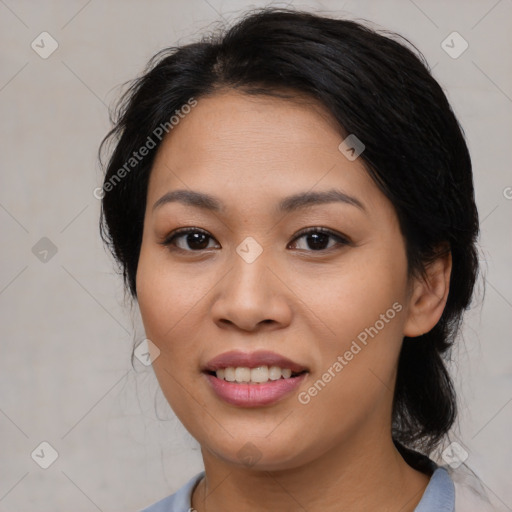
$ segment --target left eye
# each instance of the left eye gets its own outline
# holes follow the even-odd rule
[[[162,245],[188,252],[197,252],[209,248],[209,241],[214,239],[209,233],[197,228],[184,228],[171,233],[162,243]],[[338,234],[324,228],[309,228],[298,235],[297,235],[289,245],[296,245],[299,240],[304,239],[310,251],[317,252],[331,249],[334,246],[350,245],[350,241],[346,238]],[[296,247],[302,250],[309,250],[302,247]],[[330,240],[334,242],[329,246]],[[182,240],[182,244],[178,243]]]
[[[306,245],[308,245],[312,248],[314,252],[317,252],[330,249],[336,245],[341,246],[350,244],[350,241],[346,238],[338,234],[324,228],[309,228],[297,236],[292,242],[293,243],[303,238],[306,240]],[[330,239],[335,241],[330,247],[328,244]]]

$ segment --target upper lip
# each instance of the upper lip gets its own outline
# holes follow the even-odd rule
[[[273,352],[267,351],[257,351],[249,353],[235,350],[223,353],[213,358],[203,367],[203,371],[213,371],[230,367],[243,367],[254,368],[262,366],[277,366],[283,369],[290,369],[295,373],[299,373],[307,370],[307,368],[285,357]]]

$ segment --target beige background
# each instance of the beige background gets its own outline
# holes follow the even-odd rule
[[[269,2],[246,2],[242,0],[90,1],[28,1],[0,0],[0,131],[1,178],[0,191],[1,250],[0,265],[1,354],[0,367],[0,511],[135,511],[176,490],[202,468],[199,448],[174,417],[158,389],[152,369],[139,364],[134,372],[130,364],[131,345],[145,338],[135,309],[123,304],[122,286],[100,241],[97,228],[99,203],[92,193],[102,180],[95,153],[109,126],[107,107],[119,94],[119,85],[140,73],[150,57],[162,47],[190,41],[207,28],[236,16],[249,6],[262,6]],[[460,426],[452,436],[470,454],[467,462],[495,495],[512,510],[510,425],[512,418],[512,275],[510,268],[512,253],[512,179],[510,157],[512,134],[512,0],[402,1],[326,1],[292,2],[293,6],[369,20],[405,35],[424,52],[466,131],[474,163],[477,200],[482,222],[481,259],[485,269],[485,302],[483,298],[484,277],[479,284],[479,298],[470,314],[453,364],[461,401]],[[440,45],[451,32],[458,31],[470,46],[458,59],[451,58]],[[30,46],[44,30],[58,42],[58,49],[44,60]],[[32,460],[31,452],[48,457],[51,451],[37,447],[46,440],[60,455],[48,469],[43,469]],[[49,250],[45,262],[31,250],[39,241],[38,250]]]

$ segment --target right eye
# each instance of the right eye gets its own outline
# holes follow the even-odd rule
[[[172,250],[177,250],[187,252],[198,252],[208,248],[208,240],[214,240],[212,236],[202,229],[196,228],[181,228],[170,233],[161,244]]]

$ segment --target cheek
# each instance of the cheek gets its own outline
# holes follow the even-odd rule
[[[347,436],[351,432],[355,433],[372,417],[372,422],[383,422],[391,414],[396,366],[401,345],[404,310],[402,303],[395,300],[398,293],[383,292],[370,288],[364,291],[356,287],[357,293],[349,293],[349,281],[345,281],[345,292],[324,296],[325,305],[331,304],[323,317],[336,334],[333,342],[332,337],[317,341],[321,354],[321,362],[297,397],[299,411],[303,411],[303,427],[314,437],[325,440],[326,446],[337,436]]]
[[[200,338],[196,334],[197,318],[194,322],[193,307],[202,291],[191,286],[188,277],[162,262],[162,256],[159,251],[147,250],[143,246],[140,255],[137,276],[137,289],[138,303],[146,335],[160,350],[158,357],[153,361],[153,369],[163,393],[173,410],[188,424],[189,409],[195,402],[189,398],[197,383],[194,379],[198,378],[197,360]]]
[[[166,249],[157,248],[143,245],[140,256],[137,277],[138,302],[146,335],[159,349],[160,353],[153,363],[153,368],[162,390],[168,402],[178,415],[188,417],[190,407],[194,408],[195,401],[190,396],[195,395],[198,383],[197,379],[201,377],[198,362],[206,343],[208,332],[201,328],[205,322],[204,309],[208,294],[218,280],[214,272],[199,272],[191,266],[170,264]]]
[[[194,277],[170,264],[166,258],[165,249],[149,249],[143,245],[139,260],[137,275],[137,292],[138,302],[146,332],[149,338],[153,337],[156,344],[162,344],[166,339],[175,338],[178,332],[182,332],[194,307],[205,294],[205,285],[194,281]]]
[[[355,409],[368,407],[367,401],[378,400],[378,394],[387,395],[393,384],[406,314],[407,281],[405,252],[391,250],[386,246],[380,251],[360,251],[356,259],[328,279],[322,279],[326,284],[313,301],[312,309],[319,312],[324,324],[329,327],[329,335],[319,342],[322,363],[315,378],[322,380],[312,392],[323,396],[317,401],[327,404],[332,400],[343,399]]]
[[[397,309],[405,310],[407,291],[406,258],[402,251],[395,251],[384,245],[377,250],[373,247],[359,248],[344,259],[335,267],[315,272],[305,272],[295,277],[295,290],[322,322],[322,332],[326,333],[326,339],[342,346],[376,324],[380,334],[388,334],[392,340],[400,330],[404,315],[398,315]],[[393,309],[395,303],[399,304]]]

